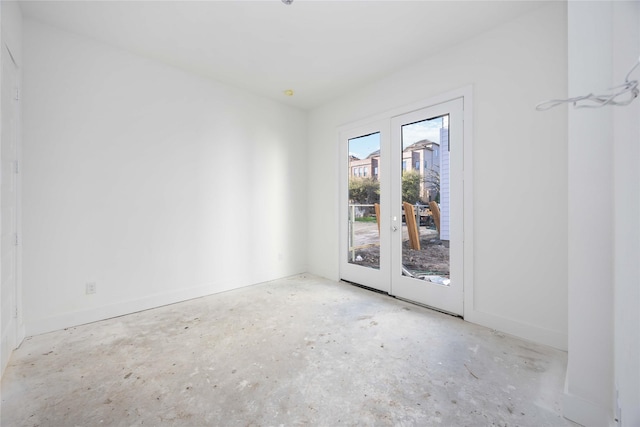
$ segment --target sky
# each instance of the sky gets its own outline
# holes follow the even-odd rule
[[[418,141],[425,139],[435,142],[440,142],[440,130],[443,125],[443,118],[439,117],[432,119],[423,121],[408,125],[403,126],[403,149],[412,144]],[[380,149],[380,135],[377,133],[371,135],[355,138],[349,140],[349,153],[361,159],[365,158],[374,151]]]

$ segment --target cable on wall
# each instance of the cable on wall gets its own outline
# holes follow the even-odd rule
[[[639,83],[638,80],[629,80],[630,76],[640,64],[640,58],[627,74],[624,83],[618,86],[611,88],[612,93],[596,95],[590,93],[588,95],[565,99],[553,99],[542,102],[536,105],[536,110],[541,111],[545,111],[562,104],[569,103],[573,104],[574,108],[598,108],[606,105],[625,106],[630,104],[639,95],[640,91],[638,88]]]

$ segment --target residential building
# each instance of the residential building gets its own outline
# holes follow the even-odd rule
[[[447,180],[448,176],[445,175],[441,176],[440,171],[442,167],[440,163],[441,156],[439,155],[440,147],[439,143],[425,139],[416,142],[408,146],[403,150],[402,167],[402,171],[413,170],[419,172],[421,177],[420,190],[420,195],[423,202],[427,203],[435,199],[440,189],[440,179]]]
[[[435,199],[439,189],[439,172],[441,168],[439,152],[439,143],[434,142],[424,139],[408,146],[403,150],[402,159],[402,168],[403,172],[407,170],[415,170],[421,175],[420,190],[420,194],[422,201],[426,203]],[[363,159],[351,155],[349,160],[350,176],[357,178],[371,178],[377,181],[380,171],[380,150],[376,150]]]
[[[354,156],[350,156],[349,163],[350,173],[352,177],[361,178],[371,178],[377,181],[379,174],[379,151],[371,154],[364,159],[359,159]]]

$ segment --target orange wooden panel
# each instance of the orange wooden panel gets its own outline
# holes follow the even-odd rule
[[[419,237],[414,208],[412,205],[406,202],[403,202],[404,211],[405,215],[405,219],[407,226],[409,237],[410,249],[420,250],[420,244]]]
[[[431,201],[429,204],[432,214],[438,233],[440,232],[440,210],[438,205],[435,201]]]

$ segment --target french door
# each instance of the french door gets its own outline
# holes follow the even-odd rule
[[[342,279],[386,292],[391,295],[459,315],[463,315],[463,98],[449,101],[342,130],[340,134],[341,175],[340,232],[340,274]]]

